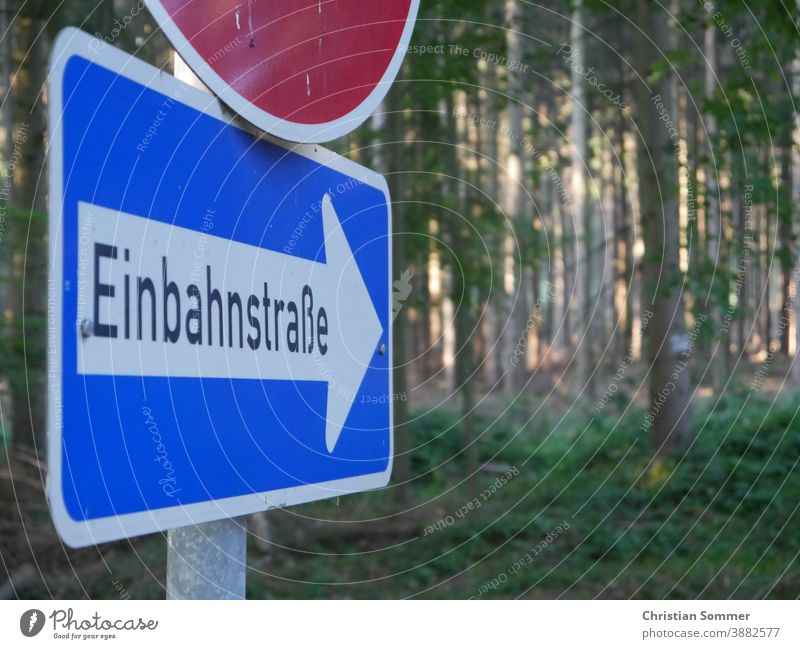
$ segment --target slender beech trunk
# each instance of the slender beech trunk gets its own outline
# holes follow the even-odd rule
[[[500,360],[508,371],[510,380],[505,383],[506,390],[515,394],[521,389],[525,379],[527,349],[519,358],[520,362],[515,364],[509,362],[515,346],[528,326],[530,307],[524,269],[531,264],[530,253],[527,244],[531,221],[527,212],[527,196],[530,192],[525,171],[521,141],[524,136],[523,121],[523,99],[526,95],[522,76],[519,72],[511,71],[508,76],[508,86],[509,102],[507,108],[508,123],[507,144],[505,197],[504,205],[514,243],[508,249],[514,281],[509,297],[508,325],[506,329],[507,339],[507,354]],[[523,12],[527,6],[515,0],[506,0],[506,41],[509,59],[524,60],[524,40],[525,26],[523,20]]]
[[[586,103],[585,83],[581,72],[585,70],[585,41],[584,37],[582,1],[576,0],[573,8],[570,35],[572,62],[571,88],[572,104],[570,133],[571,147],[571,195],[574,207],[573,213],[577,256],[575,287],[575,298],[577,305],[577,321],[578,345],[576,349],[576,384],[590,392],[591,381],[590,377],[593,371],[591,331],[590,325],[592,298],[591,292],[592,280],[593,242],[590,235],[591,227],[587,190],[588,145],[587,134],[587,117],[588,107]]]
[[[707,111],[703,118],[707,137],[706,149],[708,158],[705,170],[705,234],[709,267],[713,270],[713,283],[709,288],[708,302],[710,318],[715,331],[719,331],[722,320],[722,302],[725,298],[720,287],[726,280],[726,269],[721,265],[722,235],[723,237],[718,180],[719,166],[715,151],[717,132],[716,118],[713,111]],[[706,101],[711,101],[714,97],[717,85],[717,50],[716,41],[717,25],[709,24],[704,31],[704,51],[705,59],[704,93]],[[720,391],[727,374],[726,362],[728,357],[724,347],[728,345],[727,332],[721,332],[718,341],[716,335],[711,346],[711,373],[712,385],[715,392]]]
[[[403,198],[404,192],[403,171],[401,154],[405,138],[400,89],[395,87],[387,98],[386,107],[388,113],[385,118],[388,123],[390,136],[389,150],[383,154],[386,161],[387,180],[391,191],[393,222],[392,254],[393,258],[392,277],[398,278],[407,265],[405,246],[407,239],[402,233],[406,232]],[[410,505],[411,499],[410,482],[411,478],[410,441],[408,437],[410,433],[407,399],[394,399],[394,459],[393,472],[398,502],[401,507],[406,508]],[[407,342],[408,308],[400,308],[393,322],[393,387],[394,395],[407,395],[407,364],[408,355]]]
[[[626,122],[624,111],[620,108],[617,119],[617,141],[619,161],[616,168],[615,181],[617,194],[614,224],[615,267],[614,290],[615,312],[618,329],[614,360],[617,365],[632,351],[633,324],[633,303],[630,292],[630,283],[634,274],[633,263],[632,229],[631,224],[632,215],[628,207],[628,187],[625,171],[625,144]]]
[[[793,207],[800,204],[800,115],[796,109],[794,115],[791,161],[791,199]],[[794,307],[795,311],[795,347],[792,368],[792,377],[796,382],[800,382],[800,343],[800,301],[796,294]],[[792,90],[795,97],[800,96],[800,51],[796,51],[792,64],[792,73],[791,80]],[[799,235],[800,223],[795,223],[795,233]],[[796,4],[800,10],[800,0]]]
[[[651,442],[656,455],[667,454],[686,442],[690,434],[691,408],[690,372],[687,366],[689,343],[684,318],[682,291],[683,284],[679,266],[678,187],[678,169],[674,139],[676,135],[661,118],[667,116],[676,126],[677,112],[676,93],[671,70],[663,72],[653,82],[653,71],[662,61],[663,52],[671,51],[673,43],[663,25],[667,20],[663,9],[656,9],[648,0],[638,0],[638,29],[633,30],[636,43],[636,56],[642,79],[649,80],[650,88],[640,81],[636,88],[636,118],[640,133],[638,163],[639,195],[645,249],[643,261],[643,309],[651,309],[653,315],[646,332],[646,344],[650,365],[650,416],[643,425],[651,430]]]

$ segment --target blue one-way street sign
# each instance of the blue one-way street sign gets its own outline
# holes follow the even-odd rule
[[[50,79],[49,492],[55,524],[67,544],[80,546],[379,487],[388,483],[392,459],[390,205],[383,177],[317,146],[285,147],[247,133],[229,122],[216,99],[73,28],[61,33],[52,53]]]

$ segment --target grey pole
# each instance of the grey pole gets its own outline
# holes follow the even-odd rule
[[[167,599],[245,599],[247,523],[244,517],[217,521],[168,531],[167,576]],[[174,73],[177,78],[201,89],[205,89],[202,83],[191,71],[187,64],[174,52]]]
[[[245,599],[247,523],[245,518],[241,517],[175,529],[168,532],[167,576],[167,599]]]

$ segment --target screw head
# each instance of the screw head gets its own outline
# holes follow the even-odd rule
[[[80,332],[82,337],[86,338],[90,337],[93,333],[93,322],[89,319],[83,319],[80,324]]]

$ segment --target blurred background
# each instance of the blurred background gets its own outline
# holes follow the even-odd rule
[[[364,126],[328,147],[384,174],[392,191],[394,217],[395,395],[396,453],[392,483],[383,490],[248,517],[248,597],[637,598],[797,598],[800,594],[800,479],[798,245],[800,190],[800,10],[795,0],[423,1],[406,62],[382,105]],[[162,598],[166,571],[165,534],[72,551],[55,534],[45,497],[47,266],[47,62],[50,45],[61,28],[72,25],[171,73],[174,53],[141,1],[0,1],[0,598]]]

